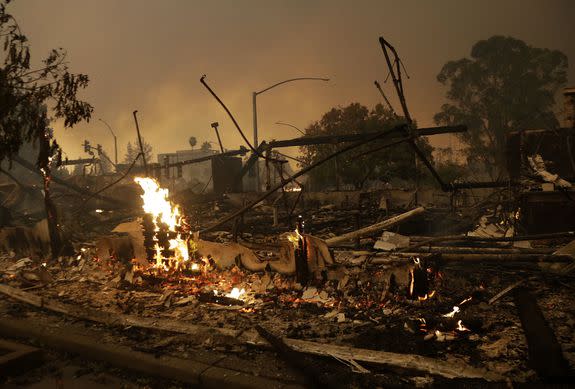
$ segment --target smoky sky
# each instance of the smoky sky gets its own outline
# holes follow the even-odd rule
[[[89,74],[91,85],[80,95],[94,106],[93,120],[72,129],[63,129],[59,122],[55,125],[58,138],[69,158],[81,157],[83,139],[100,144],[113,156],[113,138],[99,118],[106,120],[117,133],[121,160],[127,142],[136,139],[132,111],[137,109],[143,135],[152,145],[155,153],[187,149],[189,136],[196,136],[200,145],[203,141],[218,142],[210,123],[219,121],[224,147],[232,149],[242,144],[241,138],[222,109],[198,81],[202,75],[229,107],[248,136],[252,139],[252,92],[292,77],[329,77],[330,82],[300,81],[287,84],[258,96],[259,140],[290,138],[300,135],[295,129],[274,124],[281,120],[303,129],[332,107],[358,102],[371,107],[382,100],[372,81],[379,80],[395,107],[400,109],[390,82],[383,84],[387,71],[377,37],[383,36],[395,46],[405,64],[409,78],[404,84],[410,112],[420,126],[433,126],[433,117],[444,101],[445,90],[435,79],[444,62],[468,56],[473,43],[497,35],[513,36],[534,46],[560,50],[575,62],[575,0],[492,0],[472,1],[450,0],[421,1],[265,0],[220,0],[206,1],[184,0],[15,0],[9,8],[30,40],[33,59],[38,60],[55,47],[66,48],[71,71]],[[569,65],[569,85],[575,84],[575,66]],[[448,137],[435,138],[434,144],[446,144]]]

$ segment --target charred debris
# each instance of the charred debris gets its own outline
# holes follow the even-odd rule
[[[0,373],[7,375],[28,371],[28,378],[41,375],[65,353],[91,361],[82,374],[99,375],[111,366],[120,369],[125,379],[147,376],[149,385],[193,385],[219,387],[359,387],[502,386],[526,383],[568,383],[575,365],[575,335],[573,279],[575,267],[575,200],[574,130],[572,124],[558,130],[520,130],[507,137],[508,180],[484,182],[445,182],[415,141],[420,137],[467,131],[465,126],[414,128],[403,91],[401,62],[394,48],[381,37],[380,42],[406,123],[389,130],[351,135],[311,136],[269,141],[225,152],[218,132],[221,153],[181,160],[144,161],[143,165],[118,166],[115,174],[78,176],[67,179],[52,176],[51,204],[43,204],[38,180],[21,181],[7,170],[0,177],[0,248],[1,338],[32,339],[34,347],[8,342],[0,344],[7,357],[0,355]],[[318,166],[366,144],[374,144],[372,152],[381,153],[402,143],[408,143],[421,169],[426,169],[437,183],[437,188],[389,188],[365,191],[310,191],[304,176]],[[280,148],[317,144],[346,144],[338,151],[294,173],[287,173]],[[174,185],[185,168],[202,163],[211,165],[211,190]],[[262,160],[263,190],[244,190]],[[14,164],[34,175],[38,170],[23,158],[15,157]],[[45,216],[59,218],[60,232],[56,237]],[[241,131],[231,113],[202,77],[202,83],[224,108]],[[97,166],[98,157],[65,163]],[[135,124],[141,139],[135,110]]]

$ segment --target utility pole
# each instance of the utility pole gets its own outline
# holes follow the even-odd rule
[[[115,159],[115,165],[119,164],[118,163],[118,155],[117,142],[117,138],[114,132],[111,127],[107,122],[100,118],[98,120],[104,123],[108,128],[112,135],[114,139],[114,143]]]
[[[138,122],[137,117],[137,110],[134,110],[133,113],[134,118],[136,127],[139,145],[142,158],[146,176],[149,176],[147,164],[144,150],[142,141]]]
[[[290,82],[302,80],[308,80],[329,81],[329,78],[307,77],[299,77],[285,80],[272,85],[266,88],[256,92],[252,92],[252,96],[253,118],[254,143],[253,148],[257,149],[259,145],[258,140],[258,134],[257,111],[257,95],[261,94],[280,85]],[[256,192],[260,190],[259,163],[257,160],[256,165]]]

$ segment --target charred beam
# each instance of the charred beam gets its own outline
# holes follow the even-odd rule
[[[535,299],[525,287],[521,287],[514,290],[514,301],[517,307],[519,317],[527,340],[529,357],[529,361],[532,366],[542,378],[554,382],[570,382],[567,377],[569,372],[568,364],[563,355],[559,344],[553,331],[545,319],[542,312]]]
[[[86,158],[84,159],[79,159],[71,160],[65,159],[67,160],[62,161],[62,165],[66,166],[71,165],[87,164],[96,163],[100,160],[96,158]]]
[[[482,182],[455,182],[448,185],[450,191],[461,189],[470,189],[491,188],[502,188],[515,186],[519,186],[520,184],[515,182],[509,181],[484,181]]]
[[[216,158],[223,157],[227,157],[241,155],[245,155],[249,150],[242,146],[237,150],[233,150],[225,152],[197,158],[183,161],[166,164],[163,166],[168,168],[173,167],[181,166],[198,163],[208,161]]]
[[[306,136],[287,140],[271,141],[269,143],[270,148],[276,148],[325,144],[331,144],[357,142],[368,139],[381,132],[370,132],[368,133],[337,135],[313,136]],[[428,136],[451,133],[461,133],[467,131],[467,127],[462,125],[457,126],[447,126],[422,128],[414,130],[414,135],[421,136]],[[399,132],[392,135],[387,138],[399,138],[403,136],[403,134]]]

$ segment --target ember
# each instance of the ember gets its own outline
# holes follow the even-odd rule
[[[233,288],[232,291],[225,295],[228,297],[236,299],[240,299],[241,296],[245,294],[245,290],[243,289]]]

